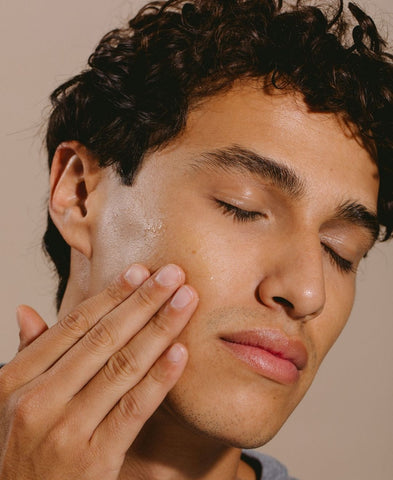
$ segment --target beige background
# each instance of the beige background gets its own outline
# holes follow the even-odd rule
[[[28,2],[0,0],[1,94],[1,151],[0,200],[1,216],[0,239],[2,266],[0,273],[1,316],[0,321],[0,360],[7,361],[11,359],[18,344],[14,310],[18,303],[34,305],[51,323],[55,319],[53,304],[54,282],[40,250],[40,238],[44,228],[47,175],[45,165],[45,153],[42,147],[42,126],[47,110],[47,97],[53,88],[83,67],[88,55],[102,34],[122,22],[145,1],[107,0],[35,0]],[[357,302],[350,321],[342,336],[329,355],[308,395],[278,435],[264,450],[278,457],[287,464],[291,473],[303,480],[388,480],[393,478],[393,344],[393,244],[378,246],[365,262],[359,273]],[[391,0],[361,2],[387,31],[387,24],[393,25],[393,9]]]

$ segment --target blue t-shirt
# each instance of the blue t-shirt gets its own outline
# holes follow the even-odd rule
[[[269,456],[255,450],[243,450],[241,459],[244,461],[254,469],[256,473],[256,480],[296,480],[295,478],[289,477],[288,472],[285,466],[272,457]]]

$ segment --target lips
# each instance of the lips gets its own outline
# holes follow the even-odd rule
[[[259,374],[277,382],[285,384],[293,384],[299,379],[300,371],[304,369],[307,363],[307,351],[303,343],[299,340],[289,338],[280,331],[275,329],[252,330],[226,334],[220,338],[223,344],[235,357],[247,364]]]

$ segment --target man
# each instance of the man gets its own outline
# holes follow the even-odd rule
[[[90,68],[57,89],[52,95],[53,107],[47,137],[51,176],[51,192],[45,245],[59,272],[59,323],[50,329],[28,306],[19,308],[22,341],[20,354],[0,371],[0,396],[2,409],[0,479],[86,479],[273,479],[288,478],[279,463],[240,449],[261,446],[273,437],[308,390],[321,362],[344,326],[352,306],[357,265],[377,239],[380,227],[386,240],[392,233],[392,63],[371,20],[355,6],[350,7],[359,24],[353,31],[354,45],[343,44],[347,33],[340,9],[329,19],[316,7],[296,7],[288,11],[271,1],[161,2],[145,7],[127,28],[106,35],[89,61]]]

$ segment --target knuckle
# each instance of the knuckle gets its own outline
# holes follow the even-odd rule
[[[37,416],[37,411],[36,407],[39,402],[37,395],[34,391],[25,391],[25,392],[12,395],[9,402],[9,408],[8,408],[10,416],[13,418],[15,425],[22,426],[29,426],[33,423]]]
[[[103,322],[98,322],[93,329],[89,331],[87,335],[83,339],[83,345],[87,350],[95,352],[109,349],[113,348],[117,343],[117,338],[116,329],[110,328],[110,324]]]
[[[135,356],[131,351],[127,351],[121,350],[109,359],[104,369],[104,373],[107,379],[111,382],[117,383],[136,375],[139,370],[139,366]]]
[[[156,315],[150,323],[151,333],[155,336],[159,338],[165,336],[163,337],[167,337],[171,336],[171,330],[170,326],[169,317],[161,312],[160,313]]]
[[[79,306],[77,309],[71,312],[64,317],[59,321],[59,327],[69,336],[73,338],[78,338],[84,334],[90,327],[89,320],[90,315],[88,313],[83,307],[84,306]]]
[[[47,431],[44,438],[43,445],[46,451],[49,449],[51,458],[68,462],[72,459],[72,463],[75,468],[75,472],[89,467],[89,463],[88,459],[89,455],[89,443],[90,431],[84,429],[77,417],[71,416],[65,411],[54,419]],[[78,475],[73,475],[69,478],[82,478]]]
[[[125,281],[126,280],[121,279],[112,283],[107,287],[106,292],[107,296],[116,303],[120,303],[124,300],[125,296],[125,292],[127,285]],[[128,291],[130,287],[128,285]]]
[[[137,291],[137,294],[135,298],[136,302],[143,308],[147,308],[150,309],[153,307],[155,307],[155,303],[152,292],[151,288],[148,289],[143,287]]]
[[[142,420],[145,416],[143,407],[142,406],[142,402],[139,400],[134,392],[130,393],[126,395],[120,400],[119,405],[119,410],[121,414],[125,419],[129,420],[130,418],[136,420]]]
[[[59,420],[49,431],[46,436],[46,444],[51,446],[52,455],[56,458],[61,458],[65,456],[67,451],[70,449],[70,437],[69,430],[65,422]],[[75,452],[73,452],[73,458],[75,462]]]

